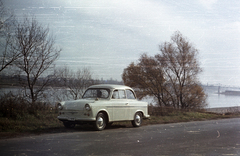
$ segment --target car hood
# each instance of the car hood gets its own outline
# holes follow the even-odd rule
[[[85,104],[89,103],[87,104],[92,103],[96,101],[92,99],[79,99],[81,100],[67,101],[61,102],[61,103],[63,106],[65,110],[80,110],[84,109],[85,105]]]

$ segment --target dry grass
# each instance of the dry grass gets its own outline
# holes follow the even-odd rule
[[[1,133],[0,134],[0,138],[6,137],[10,135],[22,134],[27,133],[37,133],[52,128],[58,128],[63,127],[62,123],[57,119],[57,113],[48,111],[40,111],[35,115],[27,114],[23,116],[20,117],[20,116],[16,119],[9,118],[3,117],[0,118],[0,129]]]

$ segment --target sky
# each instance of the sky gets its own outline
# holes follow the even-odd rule
[[[29,15],[34,14],[37,20],[45,26],[48,25],[51,31],[56,38],[56,46],[63,48],[59,59],[56,63],[57,67],[67,65],[74,70],[85,67],[89,67],[93,73],[94,77],[100,79],[112,79],[122,81],[121,76],[124,69],[132,62],[137,62],[141,54],[146,53],[151,56],[156,55],[159,51],[158,46],[165,41],[169,41],[175,31],[180,31],[194,46],[199,52],[199,61],[203,71],[199,76],[200,82],[204,84],[208,84],[234,86],[240,86],[240,0],[66,0],[2,0],[6,7],[13,10],[20,21],[24,15]]]

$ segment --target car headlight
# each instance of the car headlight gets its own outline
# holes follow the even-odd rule
[[[90,105],[89,104],[85,104],[85,110],[90,111],[91,109]]]
[[[57,108],[60,110],[64,109],[63,108],[62,104],[58,103]]]

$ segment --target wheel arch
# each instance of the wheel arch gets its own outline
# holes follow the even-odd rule
[[[107,124],[109,121],[109,115],[107,111],[105,110],[99,110],[97,114],[96,113],[96,118],[99,113],[103,113],[107,119]]]
[[[144,112],[141,110],[136,110],[132,117],[133,120],[135,115],[135,114],[139,112],[141,113],[142,117],[144,116]]]

